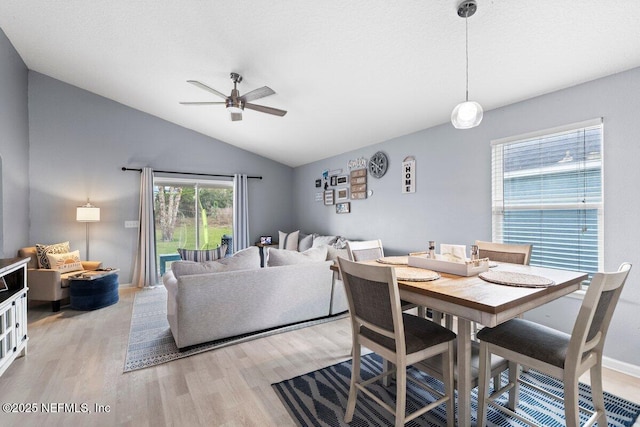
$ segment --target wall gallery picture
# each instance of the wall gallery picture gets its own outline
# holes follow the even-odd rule
[[[344,203],[337,203],[336,206],[336,213],[341,214],[350,213],[350,202],[346,202]]]
[[[335,199],[336,197],[336,202],[344,202],[348,200],[349,200],[349,191],[347,187],[342,187],[344,188],[337,188],[336,190]]]
[[[333,205],[334,203],[334,190],[325,190],[324,193],[324,204],[327,205]]]

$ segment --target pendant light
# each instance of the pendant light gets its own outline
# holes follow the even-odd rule
[[[478,126],[482,120],[483,116],[483,111],[480,104],[473,101],[469,101],[468,90],[468,29],[468,17],[473,16],[478,8],[475,0],[466,0],[459,4],[457,13],[461,17],[465,18],[466,50],[466,101],[459,104],[455,107],[451,115],[451,121],[454,127],[458,129],[468,129]]]

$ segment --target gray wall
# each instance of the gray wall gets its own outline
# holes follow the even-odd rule
[[[136,247],[136,229],[124,229],[124,220],[138,220],[140,173],[120,171],[122,166],[133,167],[149,166],[159,170],[225,174],[244,173],[263,176],[263,180],[249,180],[250,233],[255,238],[263,234],[276,234],[278,229],[286,229],[293,222],[291,185],[293,173],[291,168],[194,132],[35,72],[29,73],[30,189],[31,224],[28,239],[24,237],[24,243],[49,243],[70,240],[72,248],[85,252],[85,225],[75,222],[75,207],[90,199],[93,204],[101,208],[101,222],[90,224],[90,257],[109,266],[121,268],[121,283],[130,283]]]
[[[606,347],[606,356],[640,367],[640,323],[637,318],[640,307],[640,252],[637,247],[640,240],[638,217],[640,210],[640,193],[637,186],[640,181],[640,122],[636,119],[640,108],[640,68],[625,72],[495,110],[486,112],[482,124],[474,129],[462,131],[455,129],[448,123],[352,152],[296,168],[294,175],[295,210],[297,227],[304,231],[337,234],[356,239],[380,238],[389,254],[399,254],[425,249],[428,240],[467,245],[477,239],[491,240],[490,141],[496,139],[578,122],[604,116],[604,192],[605,200],[604,235],[604,264],[606,270],[615,270],[623,260],[632,262],[634,266],[613,320]],[[314,201],[314,183],[323,169],[346,169],[348,160],[363,156],[368,158],[378,150],[382,150],[390,156],[390,169],[382,179],[367,177],[373,194],[369,200],[351,201],[352,214],[341,215],[335,214],[335,208]],[[580,303],[579,299],[567,297],[530,313],[528,317],[569,332]],[[417,166],[417,193],[401,194],[401,162],[408,155],[415,155]]]
[[[28,164],[29,147],[28,136],[27,85],[28,70],[2,30],[0,30],[0,257],[15,257],[19,248],[23,246],[27,239],[29,228],[29,197]]]

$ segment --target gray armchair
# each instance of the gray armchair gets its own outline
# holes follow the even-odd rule
[[[68,277],[79,273],[77,272],[60,273],[60,271],[51,269],[39,268],[38,266],[36,246],[21,248],[18,252],[19,258],[30,258],[27,267],[27,285],[29,289],[27,294],[28,300],[45,301],[52,301],[52,312],[60,311],[61,301],[69,296],[69,286]],[[102,263],[98,261],[82,261],[84,270],[95,270],[102,267]]]

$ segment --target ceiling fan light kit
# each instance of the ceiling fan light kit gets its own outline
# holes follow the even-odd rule
[[[480,104],[473,101],[469,101],[468,90],[468,41],[468,17],[473,16],[477,9],[477,4],[475,0],[465,0],[458,5],[457,15],[465,19],[466,54],[466,100],[455,107],[451,115],[451,121],[454,127],[458,129],[468,129],[478,126],[482,120],[483,116],[483,110]]]
[[[275,94],[275,91],[266,86],[251,91],[241,96],[237,88],[237,84],[241,82],[243,78],[240,74],[232,72],[230,76],[234,84],[231,95],[227,96],[220,92],[196,80],[188,80],[187,82],[225,99],[225,101],[215,102],[179,102],[183,105],[209,105],[224,104],[229,113],[232,121],[238,121],[242,120],[242,114],[245,108],[264,113],[280,116],[284,116],[287,112],[276,108],[253,104],[249,102],[264,97]]]

